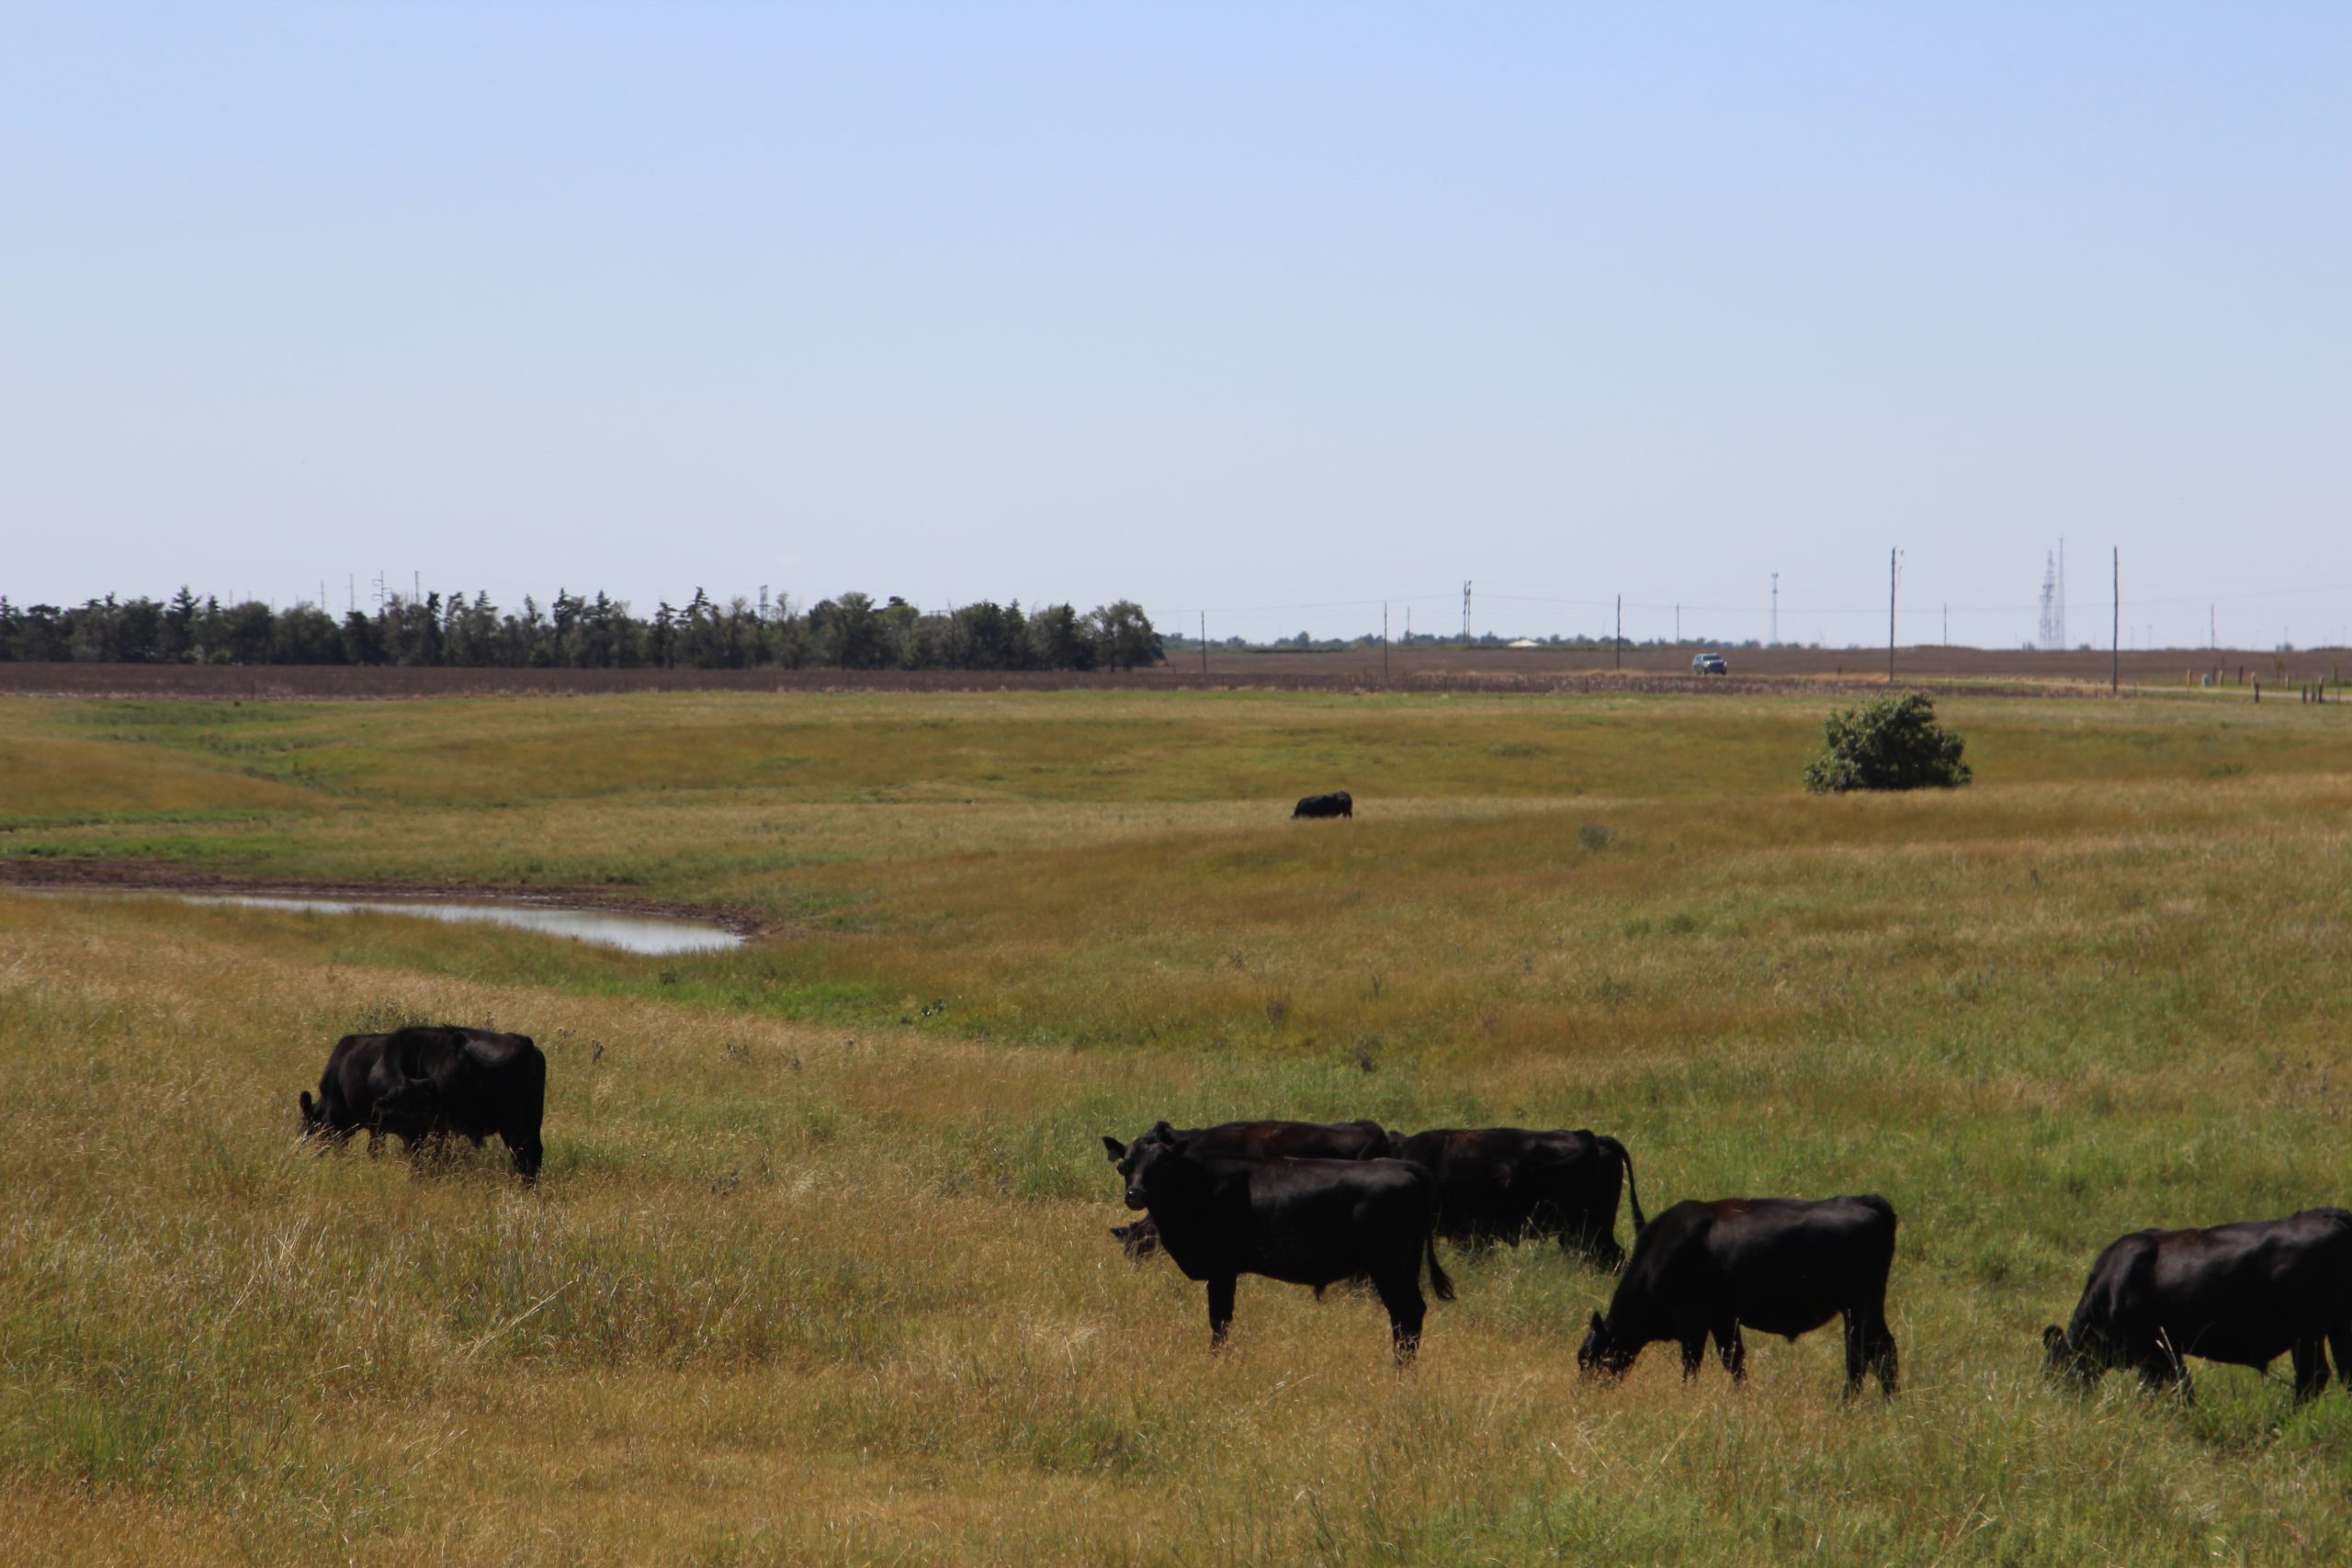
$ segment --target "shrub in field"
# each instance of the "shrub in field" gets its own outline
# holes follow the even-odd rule
[[[1855,789],[1887,790],[1954,786],[1968,783],[1972,772],[1962,759],[1962,739],[1943,729],[1935,720],[1932,700],[1922,693],[1876,698],[1854,708],[1834,712],[1825,723],[1826,750],[1804,771],[1806,788],[1813,793],[1842,793]]]

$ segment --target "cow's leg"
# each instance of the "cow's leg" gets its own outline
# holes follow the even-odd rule
[[[1707,1330],[1702,1326],[1694,1334],[1686,1333],[1680,1339],[1683,1376],[1687,1382],[1696,1377],[1703,1363],[1708,1337]]]
[[[1713,1331],[1719,1356],[1725,1370],[1736,1383],[1745,1382],[1745,1357],[1744,1341],[1736,1318],[1728,1318],[1716,1325]]]
[[[1865,1346],[1865,1354],[1881,1384],[1883,1396],[1891,1399],[1898,1393],[1899,1361],[1897,1344],[1883,1315],[1876,1319]]]
[[[2299,1404],[2316,1396],[2324,1391],[2328,1382],[2328,1371],[2321,1337],[2315,1336],[2292,1343],[2290,1352],[2294,1376],[2294,1400]]]
[[[1207,1301],[1213,1347],[1220,1347],[1225,1344],[1233,1316],[1238,1275],[1224,1274],[1212,1277],[1207,1282]]]
[[[1847,1377],[1846,1396],[1850,1397],[1860,1391],[1866,1371],[1876,1374],[1883,1395],[1891,1398],[1896,1391],[1898,1371],[1896,1345],[1881,1310],[1866,1304],[1849,1311],[1844,1317]]]
[[[367,1154],[372,1159],[379,1155],[384,1137],[384,1133],[380,1126],[370,1125],[368,1130]],[[349,1134],[345,1133],[341,1142],[348,1142]]]
[[[2193,1400],[2193,1385],[2184,1363],[2176,1354],[2166,1337],[2159,1334],[2155,1339],[2143,1347],[2136,1359],[2144,1392],[2159,1393],[2177,1386],[2184,1401]]]
[[[1426,1314],[1426,1303],[1419,1288],[1419,1259],[1417,1247],[1403,1274],[1389,1272],[1374,1277],[1374,1285],[1391,1318],[1393,1353],[1399,1367],[1410,1363],[1416,1355]]]

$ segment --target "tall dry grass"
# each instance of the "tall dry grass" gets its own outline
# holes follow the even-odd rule
[[[238,820],[143,821],[136,790],[77,824],[16,827],[0,846],[107,855],[167,840],[247,874],[498,881],[525,854],[577,881],[766,908],[790,933],[721,958],[647,961],[471,928],[0,893],[0,1557],[10,1561],[1231,1562],[2279,1561],[2343,1555],[2352,1399],[2291,1409],[2282,1382],[2215,1368],[2188,1408],[2110,1386],[2082,1403],[2041,1385],[2034,1331],[2066,1311],[2097,1244],[2141,1223],[2205,1223],[2343,1199],[2346,766],[2328,715],[1984,705],[1955,709],[1981,783],[1935,799],[1808,801],[1792,780],[1814,716],[1799,705],[1550,704],[1017,698],[771,705],[757,699],[288,709],[200,725],[117,707],[0,709],[0,746],[63,734],[119,757],[301,794]],[[1544,1248],[1449,1257],[1463,1299],[1435,1309],[1419,1368],[1393,1372],[1376,1303],[1248,1282],[1231,1350],[1210,1356],[1200,1289],[1120,1258],[1098,1133],[1249,1111],[1597,1125],[1632,1144],[1647,1206],[1715,1192],[1883,1190],[1904,1215],[1892,1306],[1908,1386],[1899,1402],[1840,1404],[1835,1336],[1757,1345],[1744,1392],[1652,1356],[1621,1386],[1578,1380],[1574,1339],[1611,1281]],[[526,1029],[549,1052],[548,1172],[538,1194],[514,1190],[493,1150],[435,1168],[297,1149],[292,1103],[337,1033],[416,1016]],[[1291,824],[1245,791],[1380,777],[1354,824]],[[537,793],[494,740],[549,735]],[[759,782],[786,742],[815,758],[790,788]]]

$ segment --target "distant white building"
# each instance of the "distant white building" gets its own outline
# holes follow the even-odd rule
[[[1544,646],[1535,639],[1522,637],[1510,642],[1505,646],[1511,649],[1534,649]]]

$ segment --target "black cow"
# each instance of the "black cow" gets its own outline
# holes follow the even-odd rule
[[[1294,818],[1352,818],[1352,797],[1345,790],[1306,796],[1298,801],[1294,811]]]
[[[307,1090],[300,1095],[303,1135],[341,1144],[364,1126],[368,1132],[371,1153],[386,1133],[400,1136],[412,1152],[428,1139],[455,1134],[480,1145],[493,1132],[506,1144],[526,1186],[534,1184],[544,1159],[541,1134],[546,1069],[544,1055],[527,1036],[450,1026],[411,1026],[391,1032],[345,1035],[332,1049],[315,1101]]]
[[[1380,1156],[1385,1152],[1388,1137],[1375,1122],[1365,1121],[1329,1124],[1285,1121],[1240,1121],[1203,1128],[1178,1130],[1163,1120],[1136,1141],[1187,1139],[1196,1154],[1240,1157],[1286,1156],[1358,1159]],[[1127,1225],[1110,1228],[1130,1260],[1139,1263],[1159,1251],[1158,1230],[1149,1215]],[[1125,1158],[1130,1146],[1106,1135],[1102,1140],[1114,1166]]]
[[[2136,1368],[2145,1387],[2189,1386],[2185,1357],[2263,1369],[2283,1352],[2291,1356],[2298,1403],[2322,1393],[2329,1378],[2322,1340],[2333,1350],[2338,1373],[2352,1381],[2352,1212],[2319,1207],[2279,1219],[2183,1230],[2147,1229],[2115,1239],[2098,1255],[2067,1330],[2052,1324],[2043,1332],[2048,1371],[2087,1386],[2111,1368]]]
[[[1865,1194],[1825,1200],[1740,1199],[1678,1202],[1641,1231],[1605,1317],[1596,1312],[1577,1356],[1581,1369],[1622,1374],[1651,1341],[1673,1340],[1681,1346],[1684,1377],[1696,1376],[1711,1333],[1734,1381],[1744,1380],[1743,1325],[1793,1338],[1843,1315],[1849,1396],[1859,1389],[1866,1368],[1876,1372],[1885,1395],[1896,1393],[1897,1350],[1883,1313],[1897,1221],[1885,1199]]]
[[[1437,1299],[1451,1302],[1454,1292],[1434,1252],[1435,1183],[1424,1168],[1400,1161],[1204,1156],[1193,1152],[1187,1139],[1136,1139],[1119,1162],[1129,1209],[1148,1211],[1163,1247],[1187,1278],[1205,1282],[1213,1345],[1224,1344],[1232,1317],[1238,1277],[1246,1272],[1319,1289],[1344,1280],[1368,1278],[1390,1314],[1393,1352],[1399,1363],[1410,1361],[1418,1348],[1426,1308],[1419,1285],[1424,1258]]]
[[[1614,1236],[1621,1182],[1631,1198],[1633,1230],[1637,1238],[1645,1224],[1629,1155],[1618,1139],[1583,1130],[1536,1131],[1510,1128],[1432,1130],[1410,1135],[1390,1132],[1385,1153],[1426,1166],[1438,1177],[1440,1194],[1439,1235],[1472,1246],[1502,1240],[1515,1246],[1524,1236],[1556,1236],[1563,1250],[1579,1250],[1600,1267],[1615,1270],[1625,1258]]]

